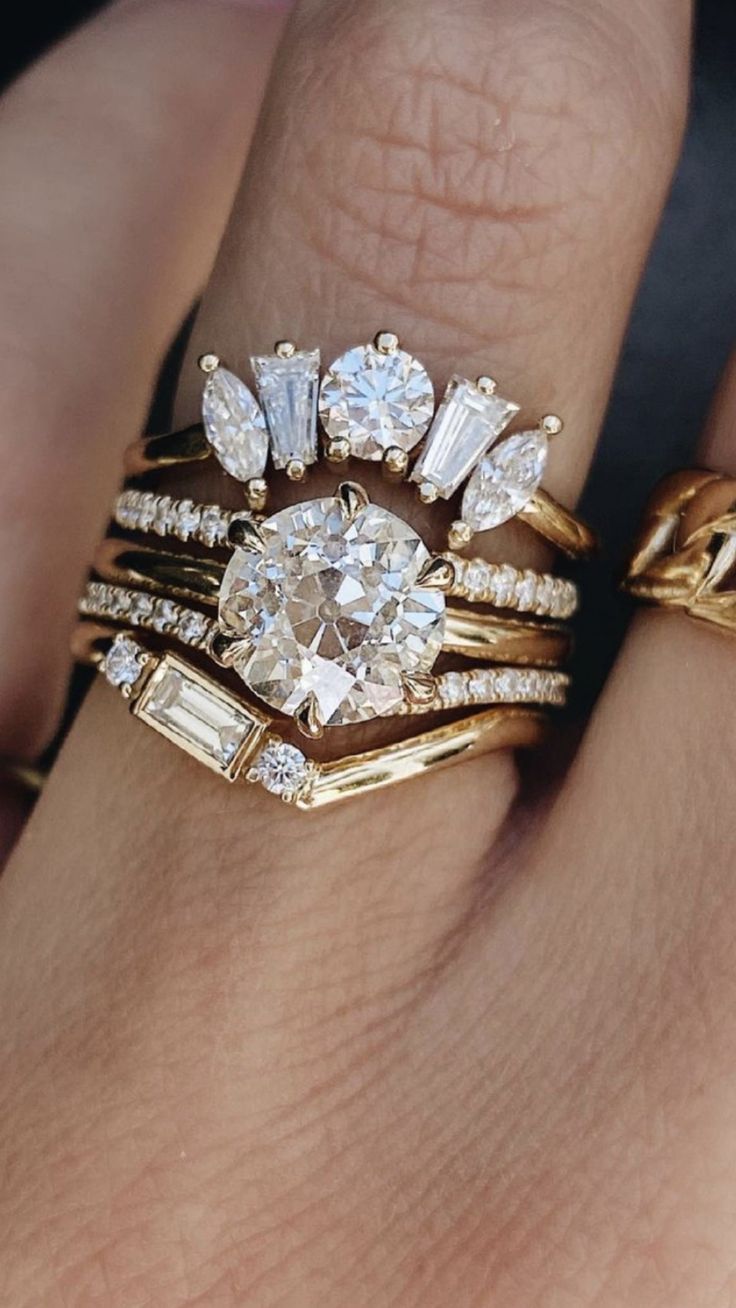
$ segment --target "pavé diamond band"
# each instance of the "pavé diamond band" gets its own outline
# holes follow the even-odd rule
[[[443,555],[454,567],[454,578],[447,590],[448,597],[459,597],[469,601],[562,620],[568,619],[576,612],[579,601],[578,586],[565,578],[527,568],[522,570],[509,564],[491,563],[479,558],[467,559],[449,550]],[[177,500],[169,495],[140,490],[126,490],[119,495],[114,504],[113,517],[115,524],[127,532],[147,534],[203,545],[207,548],[229,548],[228,533],[232,522],[242,514],[215,504],[198,504],[189,499]]]

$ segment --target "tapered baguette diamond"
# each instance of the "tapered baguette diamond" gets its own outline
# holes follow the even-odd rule
[[[321,419],[327,433],[333,440],[347,439],[353,456],[368,460],[379,460],[390,449],[409,451],[423,438],[431,419],[434,405],[433,385],[423,365],[411,355],[397,346],[386,352],[369,343],[349,350],[331,364],[322,381],[319,404]]]
[[[255,398],[247,386],[236,375],[219,366],[208,377],[203,391],[202,414],[207,439],[222,467],[239,482],[247,482],[263,475],[268,455],[268,435],[264,416]]]
[[[548,453],[548,439],[542,429],[517,433],[508,437],[491,450],[479,463],[465,490],[462,503],[462,518],[476,533],[489,530],[504,523],[524,509],[540,485],[545,470]]]
[[[295,460],[307,465],[317,460],[317,408],[320,353],[318,349],[306,351],[296,351],[289,355],[254,356],[251,361],[256,381],[260,402],[268,425],[272,462],[277,469],[282,469]]]
[[[433,486],[442,498],[450,498],[519,409],[518,405],[493,392],[482,391],[473,382],[455,375],[449,383],[430,430],[426,445],[411,474],[412,481]]]

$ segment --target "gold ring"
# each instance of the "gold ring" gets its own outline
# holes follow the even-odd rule
[[[728,586],[736,568],[736,479],[704,470],[683,470],[668,476],[656,488],[648,504],[626,571],[623,587],[628,593],[648,603],[683,611],[692,617],[714,624],[724,630],[736,632],[736,591]]]
[[[286,802],[307,811],[409,780],[500,748],[527,748],[542,741],[546,725],[543,715],[528,708],[508,706],[487,709],[388,746],[321,763],[308,758],[301,749],[274,733],[271,719],[170,650],[157,654],[143,646],[135,635],[84,622],[74,632],[72,647],[77,660],[95,667],[125,698],[134,716],[225,780],[257,783]]]

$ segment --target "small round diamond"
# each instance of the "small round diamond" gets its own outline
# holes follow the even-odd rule
[[[209,631],[209,624],[207,618],[202,614],[195,611],[186,611],[180,619],[178,627],[178,634],[182,642],[193,645],[198,645],[204,640]]]
[[[116,636],[104,660],[103,668],[105,677],[110,684],[116,687],[131,686],[136,683],[142,673],[144,651],[136,642],[123,634]]]
[[[272,741],[262,750],[249,774],[249,779],[260,782],[269,792],[279,796],[293,796],[303,787],[309,777],[311,766],[304,754],[296,747],[284,741]]]
[[[191,500],[183,500],[177,506],[174,523],[174,529],[178,537],[183,541],[189,540],[198,530],[201,517],[201,508],[194,505]]]
[[[172,601],[167,599],[157,600],[154,610],[152,622],[155,630],[161,634],[172,629],[177,623],[179,611],[177,605]]]
[[[131,600],[129,614],[130,620],[136,624],[145,624],[152,618],[154,607],[154,601],[150,596],[141,593],[133,596]]]
[[[259,523],[263,550],[235,549],[221,586],[219,612],[222,629],[242,639],[244,648],[234,666],[251,691],[273,707],[293,717],[312,695],[320,722],[326,726],[355,722],[395,711],[404,700],[403,674],[429,672],[441,649],[444,632],[445,597],[441,592],[416,581],[431,557],[414,529],[382,507],[369,503],[348,514],[340,498],[327,498],[294,505]]]
[[[409,452],[425,435],[433,414],[434,393],[431,381],[425,369],[413,356],[398,348],[387,353],[370,344],[352,348],[337,359],[326,372],[320,388],[320,415],[327,434],[333,441],[347,438],[352,455],[369,460],[380,460],[389,448]]]

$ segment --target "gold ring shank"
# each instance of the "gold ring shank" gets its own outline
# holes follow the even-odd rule
[[[572,641],[569,631],[560,624],[507,618],[447,606],[443,651],[474,659],[544,667],[557,666],[570,657]],[[100,544],[94,560],[94,570],[103,580],[125,587],[142,587],[156,595],[191,600],[213,608],[216,604],[225,570],[223,562],[213,558],[202,559],[109,539]]]
[[[129,446],[124,455],[124,471],[126,476],[134,477],[194,462],[200,462],[210,458],[212,452],[206,438],[202,424],[195,424],[182,430],[137,440]]]
[[[543,538],[570,558],[581,559],[589,558],[597,553],[599,545],[596,535],[585,523],[546,492],[540,488],[535,493],[527,506],[516,515]]]
[[[268,730],[274,724],[264,715],[169,650],[157,655],[139,647],[146,661],[139,688],[132,694],[128,685],[121,688],[135,717],[229,782],[262,779],[258,772],[258,753],[282,741]],[[544,739],[547,719],[539,711],[518,706],[498,706],[418,734],[399,743],[351,755],[323,764],[305,760],[304,781],[291,795],[282,795],[302,810],[319,809],[361,794],[368,794],[501,748],[529,748]],[[171,703],[166,704],[168,719],[157,716],[156,697],[150,690],[161,685],[170,673],[176,677],[178,686],[187,685],[195,690],[200,721],[207,721],[207,710],[216,712],[218,724],[226,713],[243,728],[243,737],[232,759],[223,758],[206,746],[206,734],[199,729],[190,737],[182,723],[171,717]],[[76,659],[104,673],[107,655],[116,637],[134,640],[136,636],[94,623],[81,623],[75,631],[72,644]]]
[[[675,609],[736,634],[736,590],[728,586],[736,574],[736,479],[696,469],[680,471],[665,478],[655,490],[648,505],[627,566],[622,588],[639,600],[662,607]]]

